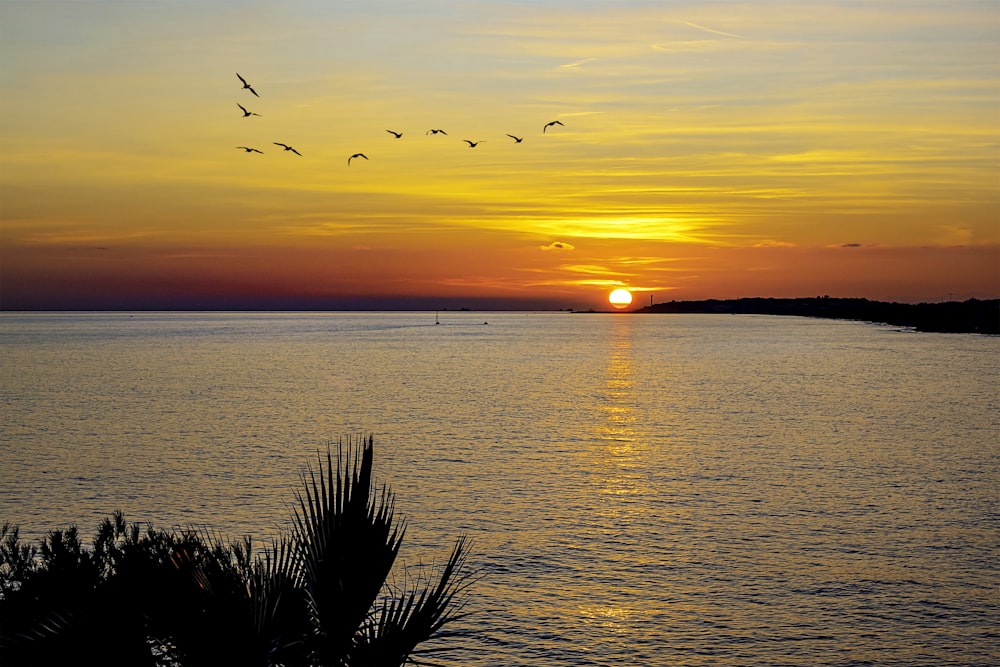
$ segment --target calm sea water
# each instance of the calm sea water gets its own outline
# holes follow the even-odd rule
[[[114,508],[160,527],[210,526],[222,535],[270,538],[286,523],[302,469],[339,437],[374,432],[377,476],[390,483],[410,524],[401,557],[408,566],[441,562],[461,533],[473,537],[472,564],[483,577],[470,592],[468,626],[475,634],[449,664],[483,666],[644,665],[1000,665],[1000,382],[1000,338],[923,334],[861,323],[755,316],[448,313],[436,327],[432,314],[7,314],[0,315],[0,519],[18,523],[28,538],[76,522],[88,536]]]

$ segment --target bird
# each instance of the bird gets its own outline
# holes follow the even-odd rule
[[[391,130],[387,130],[385,131],[391,134],[397,139],[401,138],[402,134],[401,132],[396,132]]]
[[[277,145],[283,147],[285,151],[290,151],[296,154],[297,155],[301,156],[301,154],[291,146],[282,143],[276,142],[271,142]]]
[[[237,72],[236,74],[237,76],[243,84],[243,89],[247,89],[253,94],[257,97],[259,97],[258,93],[254,90],[252,86]]]
[[[250,112],[244,107],[241,104],[237,103],[238,107],[243,111],[243,117],[245,118],[251,116],[251,115],[256,116],[260,116],[260,114],[254,112]]]
[[[369,159],[365,154],[361,153],[356,153],[354,154],[348,158],[348,166],[350,166],[351,160],[359,157],[364,159],[367,160]]]
[[[520,143],[523,141],[523,137],[520,138],[508,133],[508,134],[505,135],[513,139],[515,143]]]
[[[255,148],[243,146],[238,146],[237,149],[241,149],[248,153],[256,152],[257,153],[262,153],[263,152]]]
[[[442,134],[447,135],[447,134],[444,130],[438,129],[431,129],[426,132],[426,134],[431,135]]]
[[[543,133],[544,135],[546,129],[551,126],[558,125],[563,126],[562,122],[558,120],[554,120],[546,124],[543,128]]]
[[[485,140],[482,140],[475,142],[466,139],[465,142],[468,143],[470,148],[475,148],[478,144],[483,142]]]

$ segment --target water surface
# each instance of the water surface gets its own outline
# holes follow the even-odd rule
[[[160,527],[206,525],[225,535],[273,536],[287,522],[300,471],[338,437],[372,431],[376,442],[376,474],[391,484],[410,523],[401,557],[407,564],[440,562],[461,533],[473,537],[472,563],[483,576],[470,598],[472,642],[448,658],[456,665],[987,665],[1000,663],[1000,603],[998,599],[1000,338],[926,334],[861,323],[761,316],[631,315],[450,312],[435,326],[433,314],[2,314],[1,321],[0,519],[18,523],[27,537],[76,522],[87,535],[114,508]]]

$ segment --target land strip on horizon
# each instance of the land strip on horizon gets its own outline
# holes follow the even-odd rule
[[[798,316],[865,321],[913,328],[918,331],[956,333],[1000,334],[1000,299],[956,301],[914,304],[874,301],[863,298],[843,298],[821,296],[808,298],[771,298],[759,297],[722,300],[673,301],[654,304],[630,312],[640,314],[656,313],[751,314]]]

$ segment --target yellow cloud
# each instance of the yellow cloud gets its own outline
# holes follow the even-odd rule
[[[774,248],[776,247],[791,248],[798,247],[796,243],[781,241],[767,240],[769,241],[764,241],[754,244],[753,247],[762,248]]]
[[[564,64],[557,67],[560,69],[573,69],[578,68],[588,63],[593,62],[597,60],[597,58],[590,57],[592,58],[586,58],[573,62]]]

